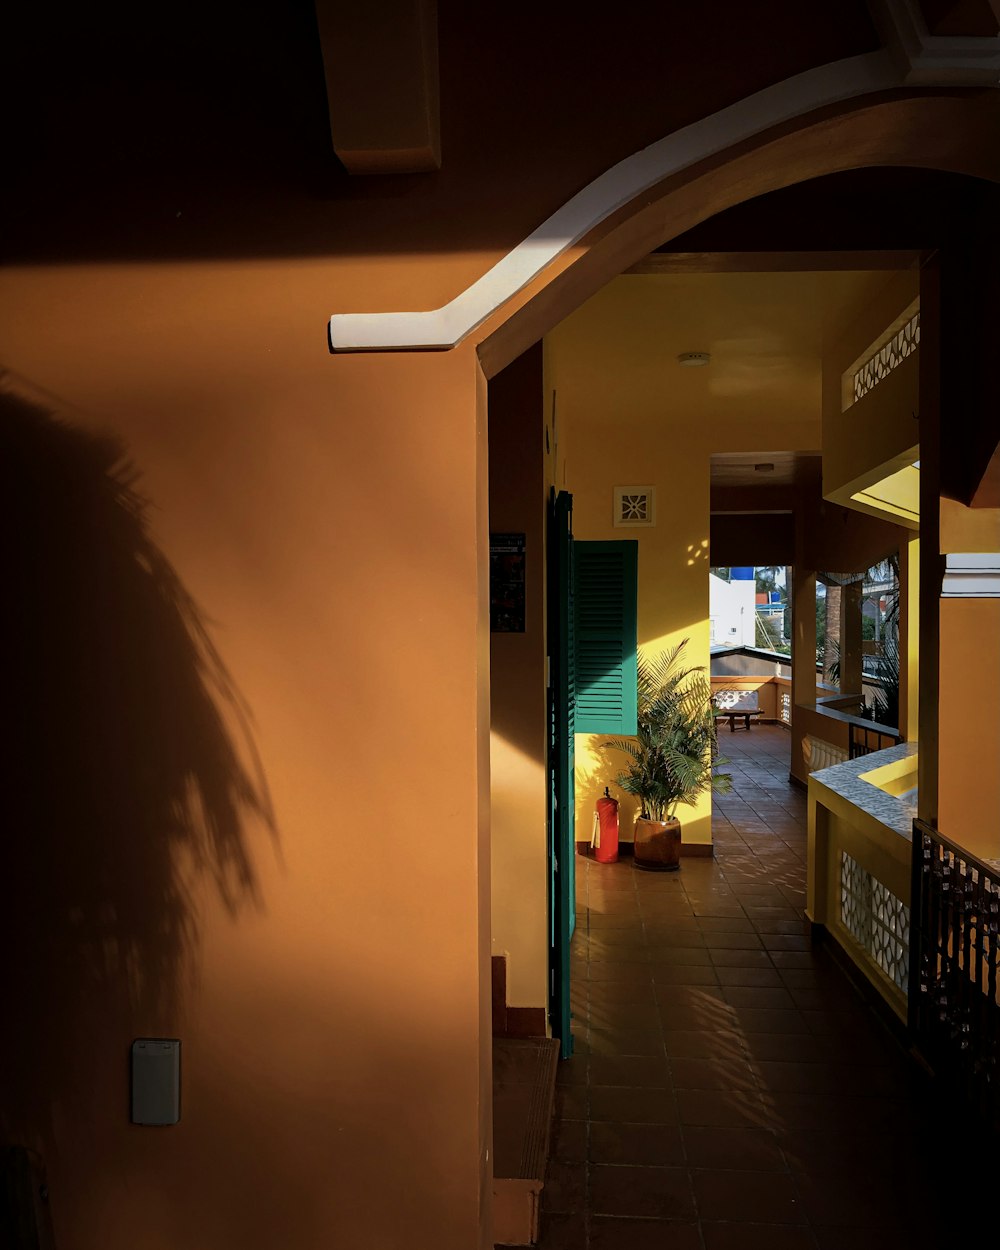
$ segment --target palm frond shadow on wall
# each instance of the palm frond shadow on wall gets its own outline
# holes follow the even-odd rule
[[[261,904],[250,844],[260,829],[277,838],[265,779],[254,749],[248,714],[190,595],[151,534],[136,475],[120,443],[77,428],[9,390],[0,392],[0,470],[2,485],[4,711],[7,725],[0,868],[0,1141],[43,1148],[54,1119],[85,1115],[88,1097],[128,1118],[126,1045],[131,1036],[173,1034],[183,989],[194,974],[198,924],[193,891],[206,874],[232,914]]]

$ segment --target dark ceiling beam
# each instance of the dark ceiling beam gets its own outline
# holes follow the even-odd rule
[[[377,4],[345,4],[335,0],[315,0],[326,80],[331,132],[336,153],[347,171],[354,174],[386,174],[423,172],[441,168],[437,15],[435,0],[382,0]]]
[[[753,486],[747,485],[729,486],[712,484],[710,491],[710,507],[712,513],[738,514],[764,512],[774,513],[795,511],[799,503],[800,489],[797,485]]]
[[[739,565],[792,565],[795,558],[795,527],[793,513],[778,514],[732,515],[712,513],[710,520],[710,556],[713,567]]]

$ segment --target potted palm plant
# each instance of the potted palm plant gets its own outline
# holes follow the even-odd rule
[[[654,657],[638,657],[638,732],[635,738],[616,738],[601,744],[603,748],[621,751],[628,757],[628,767],[616,777],[617,784],[627,793],[635,796],[641,805],[634,836],[634,861],[637,868],[667,871],[678,869],[682,826],[674,813],[680,804],[692,804],[703,791],[728,792],[731,788],[731,777],[714,769],[727,761],[716,758],[716,733],[708,683],[702,668],[683,666],[683,653],[689,639],[684,639],[676,646]]]

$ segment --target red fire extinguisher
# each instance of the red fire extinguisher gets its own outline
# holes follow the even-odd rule
[[[595,827],[593,842],[595,858],[602,863],[614,863],[618,860],[619,838],[618,814],[619,802],[610,796],[609,790],[606,786],[604,797],[600,798],[596,804]]]

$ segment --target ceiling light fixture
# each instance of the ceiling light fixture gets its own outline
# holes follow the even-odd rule
[[[708,365],[711,358],[709,353],[705,352],[684,352],[677,356],[677,363],[686,367],[699,367]]]

